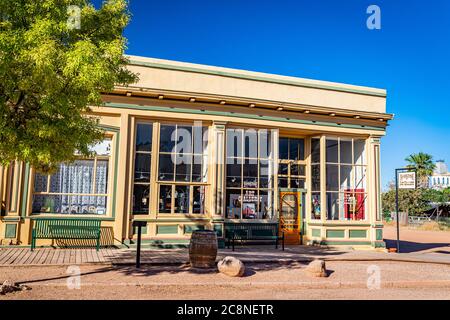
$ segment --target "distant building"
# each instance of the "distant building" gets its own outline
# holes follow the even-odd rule
[[[436,163],[436,167],[433,172],[433,173],[429,178],[429,184],[430,188],[438,190],[441,190],[450,187],[450,173],[447,166],[444,161],[445,160],[437,160]]]

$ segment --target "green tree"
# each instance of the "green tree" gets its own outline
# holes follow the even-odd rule
[[[116,84],[126,85],[136,81],[138,77],[126,69],[127,60],[123,56],[127,41],[123,36],[123,31],[129,20],[128,4],[126,0],[106,0],[98,10],[89,0],[0,0],[0,164],[5,165],[15,159],[27,162],[42,172],[51,172],[59,163],[73,160],[76,151],[86,156],[90,155],[89,146],[102,139],[102,131],[97,127],[98,119],[90,114],[91,107],[102,105],[101,93],[110,92]]]
[[[422,152],[417,153],[409,155],[405,160],[409,163],[406,168],[416,169],[418,182],[418,187],[426,188],[428,184],[428,176],[430,176],[435,168],[435,164],[433,163],[432,156]]]
[[[399,189],[399,211],[404,212],[408,212],[409,215],[418,215],[431,208],[429,201],[423,194],[428,190],[422,189],[409,190],[403,189]],[[389,191],[382,194],[382,206],[383,212],[395,212],[395,189]]]

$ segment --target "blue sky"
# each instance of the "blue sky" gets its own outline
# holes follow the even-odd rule
[[[450,165],[450,0],[421,1],[417,0],[374,0],[370,1],[358,0],[335,1],[327,0],[308,1],[228,0],[189,1],[185,0],[130,0],[132,20],[124,33],[129,42],[127,53],[151,57],[227,67],[382,88],[388,89],[387,111],[396,115],[382,141],[382,178],[383,188],[393,177],[394,168],[405,165],[404,158],[409,154],[421,151],[432,154],[435,160],[444,158]],[[367,6],[375,4],[381,8],[381,30],[370,30],[366,28]]]

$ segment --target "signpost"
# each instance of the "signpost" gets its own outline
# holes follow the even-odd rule
[[[397,253],[400,253],[399,224],[399,212],[398,189],[416,189],[417,184],[416,173],[416,169],[406,168],[396,168],[395,171],[396,198],[395,202],[396,208],[397,235]]]
[[[139,221],[135,220],[134,222],[133,220],[133,227],[137,227],[138,229],[136,256],[136,268],[140,268],[140,264],[141,238],[142,232],[141,228],[147,224],[147,222],[145,221]]]

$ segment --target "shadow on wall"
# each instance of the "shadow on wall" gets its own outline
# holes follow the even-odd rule
[[[95,248],[97,243],[95,239],[55,239],[55,243],[58,247],[65,248],[83,248],[90,247]],[[115,247],[114,240],[114,236],[113,227],[101,227],[100,245],[102,248],[107,247]]]

